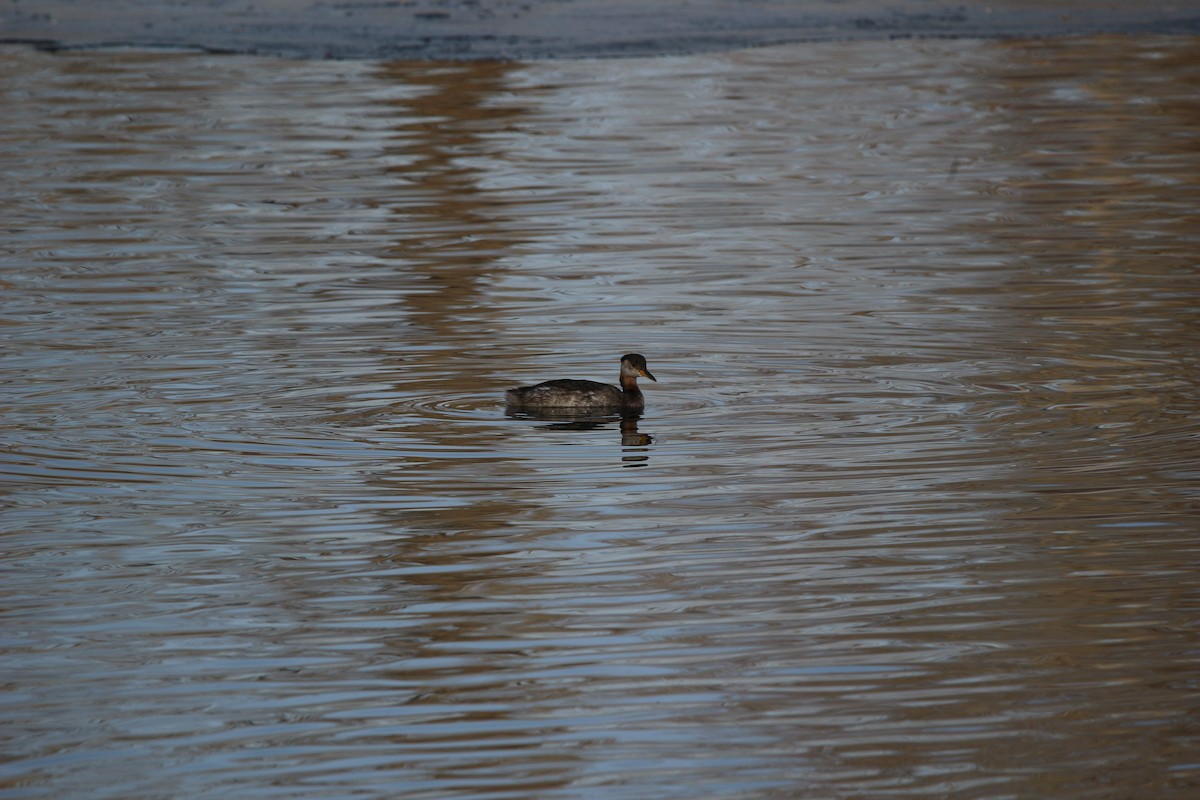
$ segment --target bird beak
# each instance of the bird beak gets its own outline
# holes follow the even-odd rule
[[[646,369],[637,368],[638,373],[652,381],[657,382],[656,378]]]

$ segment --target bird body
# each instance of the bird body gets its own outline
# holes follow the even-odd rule
[[[637,383],[637,378],[641,376],[656,381],[647,368],[645,358],[638,354],[627,354],[621,359],[620,387],[590,380],[568,379],[556,379],[530,386],[512,389],[505,392],[509,410],[562,412],[581,411],[614,413],[619,412],[641,412],[645,405],[644,397]]]

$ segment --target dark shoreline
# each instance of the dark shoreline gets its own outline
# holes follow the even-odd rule
[[[768,0],[525,0],[227,0],[108,0],[102,4],[51,0],[0,0],[0,42],[25,44],[48,50],[136,47],[185,49],[304,58],[433,59],[523,59],[641,56],[693,53],[805,41],[881,38],[1006,38],[1097,34],[1200,34],[1200,2],[1152,0],[1134,8],[1114,8],[1112,3],[1071,0],[1050,4],[1019,0],[944,2],[940,0],[897,0],[891,3],[861,0],[772,2]]]

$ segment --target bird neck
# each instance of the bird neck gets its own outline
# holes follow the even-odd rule
[[[623,391],[628,394],[637,395],[641,394],[637,381],[637,377],[633,375],[620,374],[620,384]]]

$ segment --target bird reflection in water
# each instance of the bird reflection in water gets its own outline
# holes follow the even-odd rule
[[[644,466],[649,460],[648,449],[654,440],[652,435],[640,431],[638,425],[640,415],[635,414],[598,416],[594,415],[584,416],[564,412],[556,413],[549,412],[535,413],[514,410],[510,408],[506,412],[509,417],[516,419],[534,420],[546,423],[537,427],[541,430],[551,432],[578,431],[589,431],[603,429],[609,427],[615,422],[619,422],[621,448],[624,450],[621,460],[628,466]],[[636,454],[639,449],[643,454]]]

